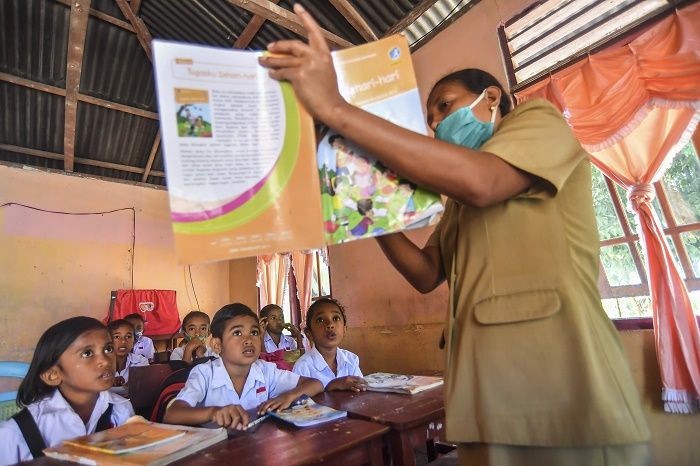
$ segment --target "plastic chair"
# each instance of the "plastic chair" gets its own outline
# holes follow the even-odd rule
[[[17,391],[0,392],[0,422],[8,419],[20,410],[16,403]],[[28,372],[29,364],[24,362],[0,361],[0,377],[10,377],[23,379]]]

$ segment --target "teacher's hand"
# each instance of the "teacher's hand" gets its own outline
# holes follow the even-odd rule
[[[334,111],[346,104],[338,90],[336,75],[328,46],[319,26],[313,18],[299,3],[294,5],[294,10],[308,34],[309,44],[296,40],[286,40],[270,43],[267,50],[273,54],[285,56],[266,56],[259,59],[261,65],[270,69],[269,74],[273,79],[290,81],[299,99],[312,116],[324,122],[331,116]]]

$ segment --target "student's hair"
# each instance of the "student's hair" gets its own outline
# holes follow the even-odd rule
[[[44,332],[37,343],[27,374],[22,381],[18,389],[16,401],[18,406],[23,407],[40,400],[53,393],[56,388],[45,383],[39,376],[58,363],[59,359],[69,346],[84,333],[94,330],[103,330],[107,333],[107,327],[100,321],[90,317],[80,316],[64,320],[53,325]]]
[[[192,311],[185,315],[185,316],[182,321],[182,331],[184,332],[185,328],[189,321],[193,319],[194,318],[199,317],[204,318],[207,322],[209,325],[211,321],[209,315],[201,311]]]
[[[325,298],[320,298],[313,302],[309,307],[306,314],[306,328],[310,329],[312,324],[315,311],[319,309],[323,304],[330,304],[336,306],[339,310],[342,316],[344,325],[348,324],[347,323],[346,311],[343,305],[337,300],[333,298],[323,297]]]
[[[344,139],[342,135],[336,134],[332,136],[331,136],[328,141],[330,145],[333,145],[336,140],[340,140],[342,142]]]
[[[365,215],[372,210],[373,204],[372,200],[370,198],[366,198],[364,199],[360,199],[357,203],[357,207],[358,213],[362,214],[360,215]]]
[[[259,313],[260,318],[262,318],[267,317],[270,313],[272,311],[277,309],[281,311],[282,311],[282,309],[279,305],[275,304],[268,304],[261,309]]]
[[[123,317],[124,320],[128,320],[135,319],[145,323],[145,320],[141,314],[137,313],[133,313]]]
[[[211,325],[211,332],[213,337],[222,338],[226,323],[232,319],[241,316],[248,316],[254,318],[257,323],[258,321],[258,317],[247,305],[240,303],[233,303],[224,306],[215,313]]]
[[[135,328],[133,324],[125,318],[121,319],[115,320],[109,323],[107,327],[110,333],[110,334],[120,327],[124,326],[129,328],[131,330],[132,334],[135,333]]]
[[[433,86],[433,90],[439,85],[450,82],[455,82],[460,84],[474,94],[481,94],[487,87],[494,86],[501,90],[501,96],[499,104],[499,109],[502,117],[509,113],[512,108],[512,103],[509,94],[495,77],[486,71],[471,68],[454,72],[443,77]]]

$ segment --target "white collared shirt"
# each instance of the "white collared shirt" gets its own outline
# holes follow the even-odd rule
[[[222,358],[211,361],[195,366],[191,371],[185,386],[179,393],[176,398],[193,407],[202,407],[240,405],[247,410],[256,408],[262,403],[296,387],[300,376],[288,371],[278,369],[275,364],[260,360],[256,360],[251,366],[240,397],[236,392],[231,379],[223,363]]]
[[[185,345],[178,347],[173,350],[170,356],[170,360],[183,360],[184,351]],[[212,356],[218,358],[218,354],[212,350],[213,349],[206,344],[206,349],[205,353],[203,357],[208,357]]]
[[[115,377],[123,376],[124,383],[128,383],[129,377],[129,371],[130,367],[143,366],[149,365],[148,360],[143,356],[139,354],[129,353],[127,357],[124,369],[121,371],[116,370]]]
[[[133,353],[138,354],[144,356],[147,360],[152,361],[154,358],[155,350],[153,341],[151,338],[142,335],[134,344]]]
[[[117,426],[122,424],[130,417],[134,415],[134,411],[129,400],[108,391],[100,392],[94,409],[86,426],[78,415],[57,389],[53,394],[41,400],[31,404],[27,407],[37,425],[47,447],[55,447],[65,440],[94,433],[96,429],[98,420],[107,409],[109,404],[113,405],[111,420],[112,425]],[[2,466],[32,459],[29,448],[17,424],[12,418],[0,424],[0,465]]]
[[[280,350],[288,351],[297,349],[297,342],[292,336],[281,334],[280,341],[279,345],[276,345],[270,334],[266,331],[264,335],[263,341],[264,341],[265,352],[270,353]]]
[[[353,353],[344,349],[338,348],[336,354],[337,374],[334,374],[319,351],[314,347],[299,358],[294,365],[293,372],[302,376],[313,378],[321,381],[325,388],[330,382],[336,378],[347,376],[363,377],[359,365],[359,357]]]

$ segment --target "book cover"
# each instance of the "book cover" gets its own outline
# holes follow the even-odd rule
[[[135,422],[125,424],[110,430],[118,430],[134,424],[142,424],[148,428],[156,428],[160,430],[170,430],[180,435],[166,442],[153,445],[119,454],[114,454],[73,445],[68,441],[57,447],[44,449],[46,457],[85,464],[115,466],[121,465],[134,466],[158,466],[167,464],[206,448],[227,438],[227,430],[222,428],[211,429],[174,425],[161,424],[149,422]]]
[[[114,428],[62,442],[66,445],[98,451],[111,454],[120,454],[145,448],[154,446],[174,439],[185,435],[185,431],[180,431],[169,429],[163,429],[156,426],[138,422],[133,422]]]
[[[443,379],[440,377],[407,375],[387,373],[374,373],[363,377],[367,382],[367,390],[381,392],[389,392],[407,394],[413,394],[437,387],[443,384]]]
[[[322,405],[315,403],[312,399],[308,398],[302,403],[297,404],[279,412],[271,412],[270,415],[299,427],[304,427],[311,426],[327,422],[346,417],[348,412],[338,410]]]
[[[327,244],[335,244],[434,224],[443,210],[439,195],[428,191],[399,176],[352,142],[331,129],[320,142],[317,155],[322,201],[325,239]],[[338,79],[339,91],[346,101],[395,124],[422,134],[427,134],[422,106],[406,38],[400,35],[395,35],[374,42],[333,52],[332,56]]]

